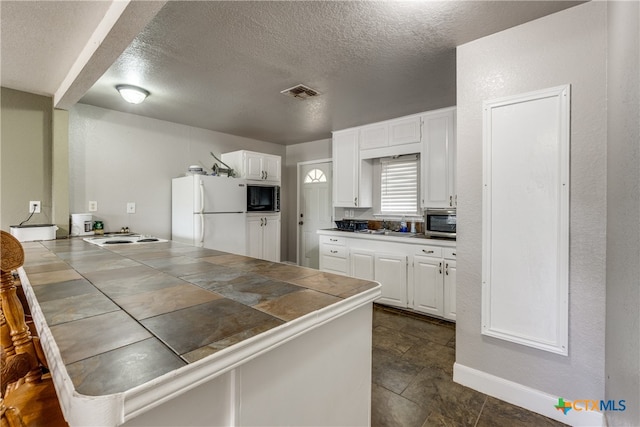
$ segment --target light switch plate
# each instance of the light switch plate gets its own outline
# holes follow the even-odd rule
[[[127,213],[130,214],[134,214],[136,211],[136,206],[135,202],[127,202]]]
[[[88,204],[88,209],[90,212],[94,212],[98,210],[97,203],[97,201],[89,201]]]

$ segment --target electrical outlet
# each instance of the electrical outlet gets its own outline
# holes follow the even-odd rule
[[[29,213],[40,213],[41,211],[41,202],[39,201],[30,201],[29,204]]]
[[[88,204],[88,209],[90,212],[94,212],[98,210],[98,208],[97,201],[89,201]]]
[[[136,206],[135,202],[127,202],[127,206],[126,209],[128,214],[135,214],[136,210]]]

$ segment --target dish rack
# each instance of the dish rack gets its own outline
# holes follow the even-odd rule
[[[342,219],[344,220],[336,220],[335,223],[338,230],[345,231],[360,231],[368,229],[368,220],[348,220]]]

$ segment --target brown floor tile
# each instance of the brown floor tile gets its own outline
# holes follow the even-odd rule
[[[398,394],[401,394],[416,376],[424,368],[403,359],[396,354],[379,348],[374,347],[372,354],[372,382]],[[374,338],[378,333],[374,332]]]
[[[477,427],[528,427],[532,426],[541,427],[557,427],[567,425],[529,411],[524,409],[492,397],[488,397],[477,423]]]
[[[388,328],[385,326],[375,326],[373,330],[373,347],[376,348],[382,349],[388,352],[394,353],[396,357],[400,357],[406,353],[411,347],[423,344],[423,341],[416,337],[404,334],[396,330]]]
[[[376,384],[372,384],[371,419],[371,427],[421,427],[428,415],[428,411],[423,407],[403,397]]]
[[[474,426],[485,400],[486,396],[476,391],[453,382],[451,374],[436,368],[424,368],[404,391],[402,396],[418,404],[427,410],[430,414],[436,412],[441,414],[444,418],[454,420],[459,426]]]
[[[455,336],[455,325],[451,323],[428,318],[428,316],[413,314],[399,314],[396,312],[383,309],[378,309],[374,311],[374,318],[377,325],[383,325],[391,329],[401,331],[406,334],[411,335],[440,344],[445,345]]]
[[[421,366],[435,368],[443,370],[451,376],[453,375],[453,366],[455,362],[455,349],[445,345],[442,345],[427,341],[423,341],[417,345],[413,346],[402,355],[404,359]]]

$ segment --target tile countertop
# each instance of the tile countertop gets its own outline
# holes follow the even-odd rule
[[[387,241],[420,245],[431,245],[456,248],[456,241],[448,239],[438,239],[428,238],[423,234],[404,232],[395,232],[391,231],[387,234],[365,231],[345,231],[334,228],[329,229],[323,229],[317,230],[317,234],[321,235],[338,236],[350,238],[366,239],[370,240]]]
[[[312,269],[261,260],[173,242],[99,247],[77,239],[24,243],[25,264],[19,273],[54,376],[62,376],[56,384],[63,408],[71,406],[78,397],[134,393],[137,397],[150,381],[155,384],[183,369],[193,379],[195,366],[209,366],[207,375],[211,375],[212,366],[221,371],[240,362],[254,351],[261,351],[347,311],[371,302],[380,295],[380,285],[373,282],[331,274]],[[148,400],[158,399],[157,392]]]

